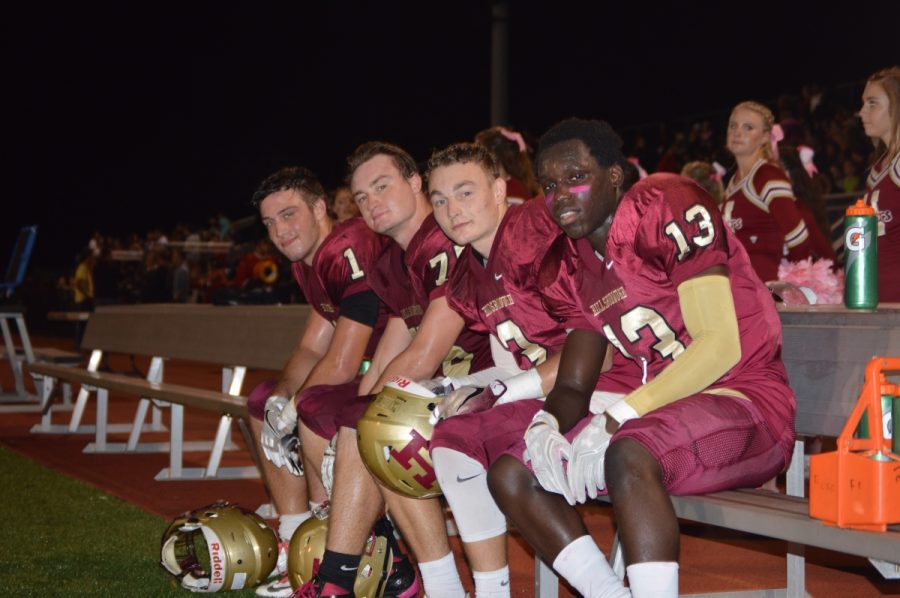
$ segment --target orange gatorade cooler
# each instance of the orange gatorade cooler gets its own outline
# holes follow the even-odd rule
[[[900,522],[900,455],[893,453],[890,439],[885,437],[882,415],[882,396],[897,397],[900,393],[898,386],[887,381],[886,372],[900,373],[900,357],[875,357],[867,365],[864,384],[856,404],[837,442],[837,451],[810,456],[810,516],[821,519],[827,524],[842,527],[884,532],[887,526]],[[863,416],[868,418],[869,438],[853,438]]]

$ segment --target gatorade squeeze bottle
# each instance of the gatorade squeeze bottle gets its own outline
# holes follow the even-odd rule
[[[878,303],[877,240],[877,220],[875,210],[866,204],[863,199],[859,199],[854,206],[847,208],[845,216],[845,277],[844,302],[847,307],[853,309],[874,309]]]

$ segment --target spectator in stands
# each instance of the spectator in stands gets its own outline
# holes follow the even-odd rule
[[[866,134],[875,144],[874,160],[866,184],[866,200],[878,213],[878,250],[879,298],[881,302],[900,302],[900,220],[900,67],[895,66],[875,73],[868,80],[863,93],[863,103],[859,113]],[[894,219],[894,211],[899,212]]]
[[[93,311],[95,306],[94,271],[97,257],[92,250],[88,248],[80,254],[73,281],[74,299],[74,308],[79,311]]]
[[[674,140],[671,145],[662,155],[656,166],[656,172],[671,172],[676,173],[680,172],[687,161],[688,145],[688,137],[682,132],[676,132],[674,136]]]
[[[862,189],[862,180],[856,165],[854,161],[850,158],[843,160],[841,167],[840,176],[838,180],[841,192],[851,193]]]
[[[825,201],[820,190],[800,158],[800,154],[795,147],[788,145],[781,145],[778,149],[778,155],[782,167],[791,180],[791,188],[797,201],[797,208],[802,216],[809,234],[812,256],[817,259],[829,259],[833,263],[837,262],[837,257],[831,244],[831,225],[828,221],[828,215],[825,209]]]
[[[330,199],[330,207],[338,224],[350,218],[361,216],[359,209],[353,198],[351,190],[346,186],[342,186],[335,190]]]
[[[268,259],[272,259],[272,249],[270,241],[266,238],[261,238],[256,243],[253,251],[246,254],[240,258],[237,265],[234,278],[233,286],[238,289],[245,289],[254,279],[256,266],[262,261]]]
[[[721,204],[724,199],[724,190],[721,179],[721,175],[712,163],[701,161],[694,161],[685,165],[681,172],[681,175],[693,179],[705,189],[715,200],[717,204]]]
[[[80,255],[73,280],[74,301],[73,306],[75,311],[95,311],[94,267],[98,258],[90,248],[86,248]],[[83,321],[76,321],[76,345],[80,347],[85,328]]]
[[[802,120],[803,120],[803,109],[801,97],[791,94],[784,94],[779,97],[777,101],[779,120],[781,126],[784,134],[784,143],[792,146],[797,146],[804,143],[806,135]]]
[[[540,189],[535,179],[527,145],[521,134],[503,127],[494,127],[480,131],[475,137],[475,142],[488,149],[500,165],[501,175],[507,182],[507,202],[512,203],[520,203],[541,194]]]
[[[808,173],[796,148],[789,145],[780,145],[779,150],[779,156],[781,164],[791,181],[793,194],[796,199],[797,207],[803,218],[810,236],[811,249],[813,257],[830,259],[833,263],[837,261],[837,257],[831,244],[830,237],[831,230],[828,220],[823,197],[818,187]]]
[[[140,296],[141,303],[162,303],[169,302],[171,297],[171,289],[169,285],[169,277],[168,260],[166,254],[161,251],[148,251],[144,260],[144,270],[141,277]]]
[[[99,306],[114,304],[119,302],[119,273],[112,259],[110,243],[106,242],[101,245],[101,251],[94,267],[93,275],[95,296],[95,305]]]
[[[733,109],[728,123],[727,148],[735,157],[737,170],[726,188],[726,200],[722,207],[724,218],[747,250],[756,273],[764,282],[777,279],[778,266],[785,253],[790,261],[798,261],[811,256],[811,243],[805,222],[797,207],[790,181],[777,162],[777,133],[772,112],[765,106],[756,102],[741,102]]]
[[[225,240],[230,237],[231,227],[231,221],[223,212],[219,211],[214,218],[219,239]]]
[[[172,301],[176,303],[185,303],[190,301],[192,297],[192,293],[191,276],[189,267],[183,252],[179,250],[172,250],[172,264],[171,275]]]

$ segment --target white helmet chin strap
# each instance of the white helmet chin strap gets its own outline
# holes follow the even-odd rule
[[[221,544],[216,534],[206,526],[199,526],[205,537],[210,554],[210,572],[201,577],[196,576],[194,571],[185,572],[176,557],[176,546],[179,540],[191,542],[185,535],[191,533],[190,526],[184,526],[170,536],[163,545],[161,551],[161,563],[168,572],[179,579],[181,586],[193,592],[216,592],[220,590],[226,578],[224,561],[220,557]],[[216,578],[216,583],[211,584],[211,575]],[[214,543],[216,547],[214,556]],[[217,575],[212,574],[217,571]]]

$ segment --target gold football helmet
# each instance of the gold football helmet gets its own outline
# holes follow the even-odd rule
[[[395,376],[385,385],[358,423],[358,445],[360,454],[369,471],[386,486],[404,495],[416,498],[431,498],[441,494],[429,453],[429,444],[433,429],[429,419],[438,399],[435,394],[415,382]]]
[[[275,567],[278,554],[278,542],[276,534],[258,515],[226,502],[219,502],[177,517],[169,526],[163,536],[161,546],[161,564],[186,589],[196,592],[214,592],[236,590],[253,586],[264,580]]]
[[[300,525],[293,534],[290,541],[288,551],[288,575],[291,586],[295,590],[313,578],[325,553],[328,521],[327,512],[323,513],[316,513]]]

